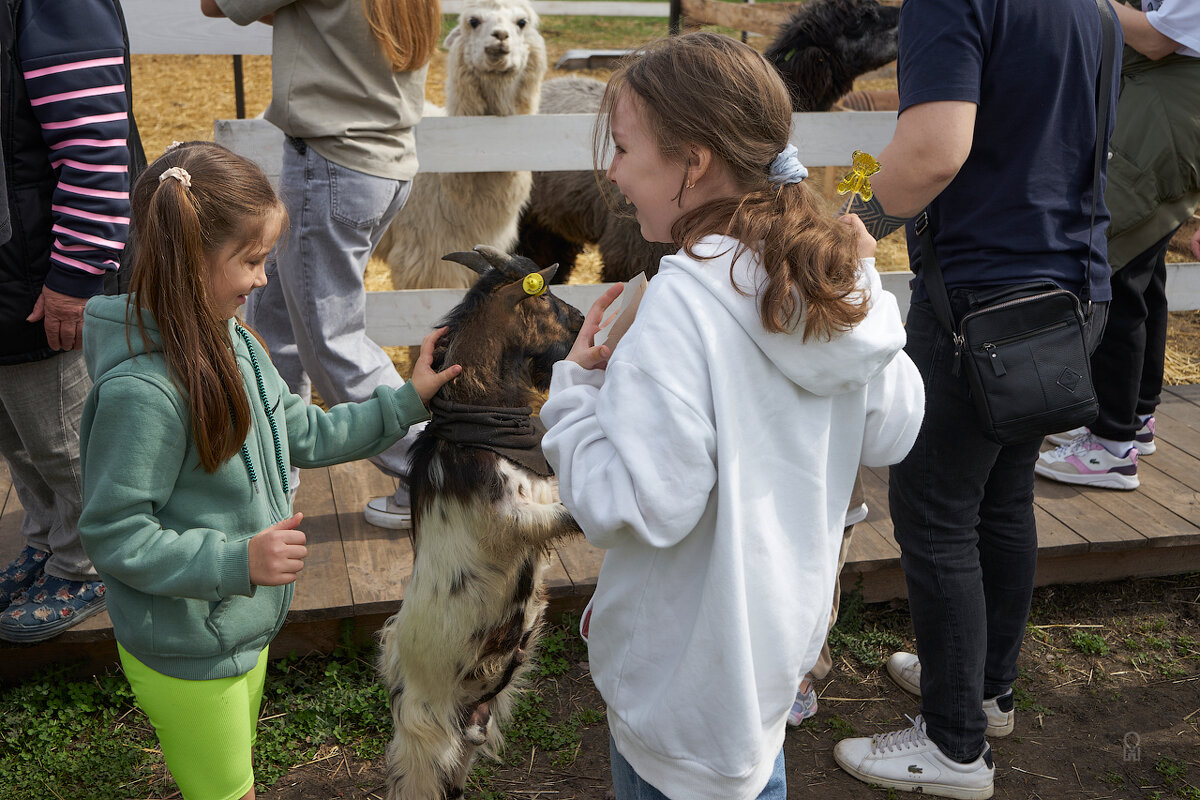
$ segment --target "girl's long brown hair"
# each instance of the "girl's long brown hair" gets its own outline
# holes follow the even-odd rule
[[[230,341],[227,323],[214,308],[209,293],[209,258],[230,243],[239,239],[249,245],[261,233],[270,214],[285,214],[266,176],[256,164],[218,145],[201,141],[174,146],[148,167],[138,179],[131,198],[132,222],[137,238],[128,305],[143,341],[150,346],[141,311],[149,312],[161,335],[161,346],[173,381],[187,399],[193,437],[203,469],[210,473],[238,452],[248,433],[252,413]],[[173,177],[160,181],[160,174],[177,165],[190,174],[190,188]]]
[[[593,149],[597,169],[606,160],[611,134],[609,118],[617,99],[627,91],[635,98],[664,158],[681,164],[680,197],[685,190],[687,149],[690,144],[705,147],[726,167],[743,195],[711,201],[681,216],[672,227],[673,243],[695,257],[693,250],[703,236],[725,233],[760,254],[766,280],[757,298],[763,327],[772,332],[792,331],[803,319],[803,338],[827,338],[853,327],[865,317],[869,298],[857,289],[858,264],[853,229],[837,221],[821,199],[804,183],[781,186],[768,182],[769,166],[788,143],[793,117],[788,92],[777,72],[755,49],[723,35],[702,32],[666,38],[650,44],[625,60],[610,77],[594,133]]]
[[[428,62],[437,45],[441,29],[441,11],[440,0],[362,0],[364,13],[375,36],[395,71],[410,71],[418,69]]]

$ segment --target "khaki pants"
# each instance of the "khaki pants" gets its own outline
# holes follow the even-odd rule
[[[822,679],[829,673],[832,666],[832,659],[828,642],[828,631],[835,625],[838,615],[840,599],[840,574],[846,561],[851,542],[854,525],[849,523],[844,529],[843,538],[838,560],[832,602],[832,606],[828,626],[826,640],[816,663],[808,675],[813,679]],[[860,469],[860,474],[856,478],[849,507],[851,512],[860,508],[865,501]]]

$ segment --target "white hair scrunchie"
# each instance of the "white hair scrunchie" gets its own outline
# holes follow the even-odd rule
[[[798,159],[798,151],[794,144],[789,144],[772,162],[769,168],[768,178],[771,183],[783,185],[799,183],[808,177],[808,171]]]
[[[169,178],[176,178],[186,188],[191,188],[191,177],[189,173],[181,167],[175,166],[165,170],[160,174],[159,179],[160,183]]]

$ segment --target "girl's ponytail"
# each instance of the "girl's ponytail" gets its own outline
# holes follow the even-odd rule
[[[144,171],[134,188],[131,205],[137,239],[128,306],[147,350],[154,350],[142,311],[147,312],[160,333],[162,350],[173,382],[187,399],[194,440],[202,467],[211,473],[241,448],[250,427],[250,409],[225,321],[213,308],[208,289],[211,258],[225,245],[252,230],[270,211],[282,210],[267,179],[255,164],[209,142],[195,142],[171,148]],[[180,180],[177,171],[183,171],[188,181]]]

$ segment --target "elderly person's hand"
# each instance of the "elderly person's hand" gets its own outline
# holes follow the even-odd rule
[[[33,323],[43,319],[48,344],[53,350],[73,350],[82,348],[82,329],[84,308],[88,298],[79,298],[60,293],[43,286],[42,292],[26,321]]]

